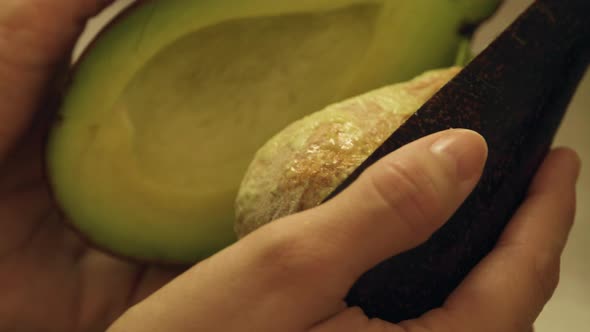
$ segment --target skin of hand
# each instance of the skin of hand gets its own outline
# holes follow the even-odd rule
[[[91,249],[67,228],[51,198],[43,174],[43,144],[56,93],[63,86],[59,78],[85,21],[110,2],[102,0],[3,0],[0,12],[0,230],[0,331],[103,331],[116,321],[107,331],[307,331],[311,332],[352,331],[432,332],[491,331],[521,332],[530,330],[534,321],[553,293],[559,279],[559,261],[575,215],[575,189],[580,163],[575,153],[567,149],[556,149],[550,153],[538,173],[525,200],[492,252],[476,267],[442,307],[415,319],[395,325],[376,319],[369,319],[357,308],[346,308],[342,300],[356,278],[382,260],[420,244],[442,225],[471,191],[481,175],[487,152],[485,141],[476,133],[464,130],[453,130],[435,134],[408,145],[378,162],[340,195],[322,206],[275,221],[215,255],[185,271],[126,262]]]

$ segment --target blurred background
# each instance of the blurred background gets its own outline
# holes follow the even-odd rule
[[[578,151],[585,166],[582,172],[578,189],[578,209],[576,223],[572,232],[562,263],[562,274],[560,284],[554,296],[539,318],[535,326],[537,332],[574,331],[588,331],[590,327],[590,204],[590,137],[590,72],[580,86],[556,139],[556,145],[572,147]],[[481,27],[477,34],[473,50],[480,51],[487,45],[521,13],[531,4],[534,0],[504,0],[503,6],[495,16]],[[78,44],[76,54],[79,54],[100,28],[114,15],[133,1],[131,0],[118,0],[104,13],[90,22],[85,33]]]

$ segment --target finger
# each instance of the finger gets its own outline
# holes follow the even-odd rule
[[[57,66],[66,59],[72,49],[77,38],[82,31],[86,19],[96,14],[113,0],[57,0],[53,1],[37,0],[3,0],[0,9],[0,106],[0,162],[4,158],[9,149],[23,132],[30,122],[35,110],[44,99],[44,92],[55,73]]]
[[[267,229],[250,240],[260,245],[262,251],[271,251],[268,255],[260,255],[266,259],[288,259],[282,265],[289,264],[291,270],[301,271],[300,277],[307,282],[310,270],[321,269],[321,278],[317,277],[318,287],[325,288],[328,284],[341,292],[347,292],[351,285],[362,274],[385,259],[422,243],[446,221],[470,193],[480,177],[487,154],[486,143],[479,134],[465,130],[451,130],[433,135],[408,145],[386,157],[367,170],[359,179],[340,195],[322,206],[268,225]],[[291,271],[291,279],[298,277]]]
[[[575,185],[579,171],[579,161],[574,153],[568,150],[560,149],[550,154],[540,169],[531,187],[527,198],[510,223],[495,248],[473,271],[448,300],[442,310],[434,311],[424,316],[419,322],[431,326],[438,326],[445,320],[450,331],[496,331],[517,332],[529,330],[531,326],[552,294],[558,282],[560,257],[565,245],[573,222],[575,206]],[[406,322],[407,326],[417,322]]]
[[[251,331],[305,330],[343,310],[342,301],[352,284],[362,273],[380,261],[420,243],[442,225],[472,190],[481,173],[487,152],[484,139],[472,131],[452,130],[427,137],[405,146],[371,167],[349,188],[325,205],[269,224],[250,234],[232,246],[203,262],[162,289],[125,316],[113,331],[137,330],[154,324],[149,317],[157,317],[160,330],[174,330],[177,321],[201,331],[238,330],[242,327],[226,325],[209,326],[210,322],[252,322]],[[195,311],[201,313],[207,320],[194,316]],[[223,285],[215,290],[207,285]],[[232,315],[232,321],[223,318]]]
[[[249,246],[251,258],[244,258],[251,266],[263,266],[261,277],[267,289],[278,289],[277,296],[293,299],[284,310],[299,311],[303,316],[304,311],[292,307],[291,303],[298,303],[301,308],[314,308],[319,320],[335,312],[326,310],[330,304],[342,300],[354,282],[365,272],[382,261],[396,254],[409,249],[423,242],[445,222],[465,199],[480,177],[487,154],[486,143],[479,134],[465,130],[450,130],[421,139],[402,148],[381,160],[368,170],[346,190],[329,202],[317,208],[271,223],[241,240],[243,246]]]

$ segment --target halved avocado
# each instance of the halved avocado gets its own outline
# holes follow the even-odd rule
[[[191,1],[190,0],[145,1],[127,11],[101,33],[76,66],[48,146],[48,172],[56,199],[72,224],[96,245],[120,255],[142,260],[176,263],[191,263],[206,257],[235,241],[233,204],[241,179],[256,151],[262,144],[288,124],[329,104],[385,85],[405,80],[429,69],[452,65],[463,36],[459,33],[463,24],[478,21],[492,12],[499,0],[481,1],[477,16],[465,11],[461,1],[442,0],[253,0],[249,1],[213,0]]]

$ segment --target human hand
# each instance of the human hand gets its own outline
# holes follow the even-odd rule
[[[527,198],[509,224],[494,250],[472,271],[441,308],[429,312],[419,318],[395,325],[378,319],[368,319],[359,308],[346,308],[343,299],[355,280],[363,273],[386,258],[409,249],[423,242],[448,219],[471,191],[480,177],[487,151],[484,140],[472,131],[452,130],[435,134],[408,145],[384,158],[369,169],[350,187],[332,200],[316,208],[275,221],[250,234],[235,244],[197,265],[124,314],[108,331],[215,331],[374,332],[379,331],[404,332],[463,332],[522,332],[531,331],[534,321],[553,293],[558,281],[560,256],[571,228],[575,207],[575,185],[580,165],[575,153],[564,149],[555,150],[549,155],[532,184]]]
[[[44,179],[43,160],[44,138],[52,112],[51,105],[61,84],[58,79],[69,62],[69,55],[86,19],[108,4],[106,0],[1,0],[0,5],[0,331],[20,332],[45,331],[65,332],[76,331],[103,331],[131,305],[139,301],[172,278],[179,272],[150,266],[128,263],[98,252],[90,248],[66,227],[50,197],[48,185]]]

